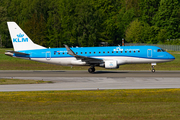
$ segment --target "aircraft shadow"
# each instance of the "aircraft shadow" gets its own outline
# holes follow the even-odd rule
[[[35,72],[67,72],[65,71],[53,71],[50,70],[46,71],[32,71]]]
[[[127,73],[129,72],[116,71],[97,71],[92,74],[102,74],[107,73],[105,74],[110,73]]]

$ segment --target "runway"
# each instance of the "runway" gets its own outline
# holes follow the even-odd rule
[[[42,84],[10,85],[0,85],[0,91],[34,91],[55,90],[94,90],[115,89],[143,89],[164,88],[180,88],[180,71],[159,71],[155,73],[151,73],[150,71],[97,71],[96,73],[92,74],[91,74],[86,71],[0,71],[0,78],[26,79],[43,80],[53,81],[53,83],[47,84]]]
[[[87,71],[53,71],[41,71],[27,70],[29,71],[23,70],[6,70],[4,71],[0,70],[0,77],[118,77],[116,78],[123,77],[180,77],[180,71],[158,71],[155,73],[150,72],[152,71],[96,71],[96,72],[92,74],[87,72]]]

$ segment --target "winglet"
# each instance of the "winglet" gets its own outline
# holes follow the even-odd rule
[[[69,55],[76,56],[76,55],[65,43],[64,45],[67,50]]]

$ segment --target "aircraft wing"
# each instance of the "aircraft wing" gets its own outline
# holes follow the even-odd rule
[[[73,56],[78,60],[82,60],[82,62],[86,62],[86,63],[90,64],[103,63],[103,59],[93,58],[84,56],[76,55],[68,46],[64,44],[64,45],[66,48],[68,52],[68,54]]]

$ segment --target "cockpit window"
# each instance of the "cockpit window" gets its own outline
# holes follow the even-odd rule
[[[158,49],[157,52],[161,52],[161,49]]]
[[[157,52],[164,52],[166,51],[162,49],[158,49]]]
[[[161,49],[164,53],[166,51],[162,49]]]

